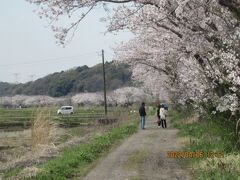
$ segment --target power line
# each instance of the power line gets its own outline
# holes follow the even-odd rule
[[[68,59],[68,61],[74,60],[73,59],[69,60],[68,58],[75,58],[86,56],[91,55],[98,53],[99,52],[95,51],[93,52],[92,52],[81,54],[76,55],[72,56],[64,57],[48,58],[36,61],[30,61],[18,63],[8,64],[3,64],[1,65],[0,63],[0,68],[3,67],[13,66],[20,65],[26,65],[39,63],[43,63],[51,61],[60,61],[64,59],[64,60]],[[77,59],[74,59],[75,60]]]

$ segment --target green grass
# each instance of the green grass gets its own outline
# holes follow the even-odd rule
[[[104,116],[104,111],[103,107],[94,107],[90,108],[80,107],[74,108],[74,114],[72,115],[57,115],[57,109],[60,107],[44,107],[48,109],[51,115],[51,119],[56,122],[68,125],[89,125],[94,124],[95,120]],[[12,109],[8,109],[0,108],[0,126],[5,127],[17,126],[21,127],[25,127],[30,125],[36,114],[38,108],[32,108]],[[113,107],[115,108],[109,108],[109,113],[107,113],[111,116],[115,116],[122,113],[125,109],[117,107],[117,108]]]
[[[86,144],[82,144],[73,148],[66,150],[58,157],[44,164],[39,167],[41,170],[39,174],[35,177],[30,179],[37,179],[41,180],[46,179],[46,180],[53,179],[57,179],[59,180],[64,179],[68,179],[73,178],[76,174],[79,176],[83,176],[91,166],[91,164],[99,158],[104,153],[110,150],[111,147],[122,139],[136,132],[137,128],[137,124],[135,122],[130,124],[124,125],[121,127],[114,128],[108,132],[103,134],[100,136],[93,138],[90,142]]]
[[[17,167],[19,168],[15,168],[14,170],[6,172],[4,175],[4,178],[7,179],[15,176],[23,169],[21,168]]]
[[[236,170],[236,166],[240,167],[240,163],[231,164],[231,161],[226,161],[234,154],[239,154],[240,151],[236,147],[234,142],[235,138],[234,133],[230,131],[227,127],[223,126],[223,123],[218,123],[218,121],[209,119],[205,119],[204,121],[198,122],[189,123],[185,123],[185,119],[184,115],[176,111],[171,111],[170,115],[173,126],[180,129],[179,136],[182,137],[186,137],[190,139],[190,144],[185,145],[185,150],[193,152],[200,151],[204,152],[204,158],[196,158],[190,159],[190,163],[194,166],[194,179],[204,180],[207,179],[217,179],[236,180],[240,179],[240,171]],[[212,159],[207,154],[211,152],[223,152],[225,156],[224,158],[215,158],[212,162]],[[208,168],[199,165],[204,164]],[[217,166],[217,168],[212,168],[213,166]],[[225,167],[231,167],[230,169]],[[238,156],[234,156],[235,158]]]

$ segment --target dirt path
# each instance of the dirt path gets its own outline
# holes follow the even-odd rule
[[[148,118],[146,124],[146,130],[140,130],[135,134],[126,140],[116,149],[112,152],[104,159],[93,169],[92,169],[84,179],[87,180],[151,180],[173,180],[177,179],[182,180],[187,180],[191,179],[189,174],[186,170],[182,169],[176,159],[168,158],[167,155],[167,151],[179,150],[181,146],[177,141],[176,137],[177,131],[176,129],[162,129],[161,127],[157,127],[155,121],[154,123],[154,118]]]

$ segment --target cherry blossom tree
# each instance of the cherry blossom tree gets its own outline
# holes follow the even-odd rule
[[[1,105],[6,106],[23,107],[27,107],[36,106],[36,107],[40,106],[57,105],[63,104],[67,102],[67,98],[55,98],[47,96],[32,96],[20,95],[16,95],[11,97],[9,96],[1,97]]]
[[[152,96],[147,93],[146,93],[141,89],[134,87],[122,87],[124,88],[120,88],[113,91],[114,92],[110,94],[117,104],[122,104],[120,105],[135,103],[139,103],[143,101],[150,101],[151,103],[152,97]]]
[[[110,105],[117,105],[115,104],[123,105],[127,103],[132,103],[139,102],[147,100],[151,101],[151,95],[146,94],[144,91],[138,88],[134,87],[123,87],[107,93],[107,104]],[[80,105],[102,105],[104,101],[103,96],[103,94],[99,92],[95,93],[81,93],[74,95],[71,99],[73,103],[73,104]]]
[[[73,34],[81,21],[92,9],[99,5],[106,7],[107,4],[111,3],[120,4],[116,8],[112,10],[114,14],[105,19],[108,23],[107,30],[111,32],[127,29],[135,34],[135,38],[124,44],[117,51],[117,57],[132,65],[134,72],[134,78],[141,82],[145,82],[155,84],[156,88],[163,87],[158,81],[163,78],[160,82],[167,82],[165,88],[173,99],[183,103],[189,100],[196,102],[211,102],[220,111],[230,111],[235,112],[239,111],[239,100],[240,96],[239,91],[240,80],[239,73],[239,49],[240,29],[239,24],[240,5],[239,0],[141,0],[74,0],[70,1],[58,0],[47,1],[45,0],[27,0],[40,6],[39,12],[40,16],[44,16],[52,22],[60,20],[62,16],[68,16],[73,18],[73,23],[66,28],[57,28],[53,26],[57,38],[63,43],[66,41],[67,34]],[[80,17],[76,19],[75,13],[81,13]],[[145,89],[150,85],[144,84]],[[148,75],[141,75],[141,73],[147,73]],[[153,85],[150,89],[154,89]]]
[[[162,73],[167,74],[172,83],[173,90],[181,100],[181,93],[185,92],[185,100],[194,97],[195,100],[200,99],[213,99],[215,104],[220,107],[221,111],[226,110],[237,111],[237,90],[239,75],[239,22],[238,18],[234,18],[233,14],[228,9],[224,8],[216,1],[191,1],[173,2],[169,7],[164,9],[166,16],[164,17],[159,7],[144,6],[141,11],[133,14],[133,11],[122,7],[116,13],[109,27],[110,31],[123,28],[127,28],[137,35],[136,39],[124,45],[120,51],[122,59],[130,60],[132,64],[144,64]],[[225,102],[232,102],[234,107],[231,108],[223,103],[222,99],[229,99]],[[190,84],[196,88],[186,87]],[[197,75],[199,78],[192,78]],[[207,97],[203,98],[202,95]]]
[[[74,104],[83,105],[99,105],[103,104],[104,101],[103,96],[101,93],[80,93],[78,94],[77,94],[71,98],[71,99]]]

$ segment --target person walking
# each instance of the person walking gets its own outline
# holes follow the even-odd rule
[[[161,126],[161,122],[160,113],[160,104],[158,104],[157,107],[157,122],[158,126]]]
[[[145,129],[145,119],[146,113],[145,108],[145,104],[143,101],[140,108],[139,107],[139,112],[141,125],[141,129]]]
[[[166,119],[166,111],[163,104],[162,104],[159,111],[160,111],[160,118],[162,123],[162,127],[165,128],[167,128]]]

